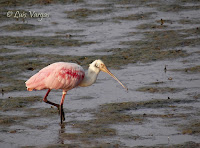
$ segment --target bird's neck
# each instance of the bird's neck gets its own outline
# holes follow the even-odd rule
[[[89,67],[87,72],[86,73],[84,78],[80,84],[79,85],[79,86],[84,87],[92,85],[94,83],[95,83],[96,80],[99,73],[99,71],[96,71],[92,69]]]

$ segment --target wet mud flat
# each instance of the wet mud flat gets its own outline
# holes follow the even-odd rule
[[[114,147],[186,147],[200,147],[200,141],[200,94],[199,89],[200,79],[199,75],[200,69],[200,20],[200,4],[198,0],[190,0],[186,2],[182,0],[168,1],[134,1],[126,0],[118,1],[114,0],[104,1],[63,0],[59,1],[50,0],[16,1],[0,1],[1,12],[0,19],[0,89],[1,93],[0,100],[0,147]],[[86,68],[94,59],[102,59],[107,66],[129,89],[128,93],[104,74],[100,74],[96,84],[87,88],[79,88],[69,91],[64,106],[66,120],[63,125],[59,125],[59,118],[57,109],[42,102],[45,91],[27,92],[24,83],[28,78],[49,64],[60,61],[77,63]],[[52,91],[48,100],[59,103],[61,96],[61,91]],[[41,19],[37,17],[33,18],[28,15],[29,11],[34,11],[38,13],[49,13],[49,17]],[[7,11],[27,13],[27,18],[7,16]]]

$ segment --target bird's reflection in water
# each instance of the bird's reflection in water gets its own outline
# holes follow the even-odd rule
[[[58,142],[56,143],[63,144],[64,144],[64,138],[62,136],[63,133],[65,133],[65,123],[61,123],[63,124],[60,124],[60,128],[58,132],[59,132],[58,135]]]

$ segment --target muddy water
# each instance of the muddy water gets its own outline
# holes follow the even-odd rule
[[[179,0],[173,1],[132,1],[126,0],[94,1],[90,0],[84,1],[20,1],[12,1],[0,2],[1,11],[0,24],[0,88],[1,93],[0,102],[0,147],[103,147],[176,147],[180,146],[187,147],[198,147],[200,143],[200,111],[199,104],[200,94],[199,89],[200,79],[199,75],[200,69],[200,35],[200,8],[200,3],[196,0],[183,1]],[[41,91],[27,92],[24,83],[28,78],[50,63],[61,61],[78,63],[86,69],[89,63],[98,58],[102,59],[113,73],[130,89],[127,93],[114,79],[104,73],[100,73],[97,81],[92,87],[82,88],[77,88],[68,92],[64,105],[66,120],[62,126],[59,123],[58,110],[42,102],[42,97],[46,94],[45,90]],[[49,100],[59,103],[62,94],[61,91],[52,91],[49,96]],[[44,18],[30,16],[33,12],[44,14]]]

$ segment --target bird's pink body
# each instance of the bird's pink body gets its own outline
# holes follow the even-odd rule
[[[34,90],[51,89],[61,89],[67,92],[69,90],[73,88],[78,86],[83,79],[85,75],[85,73],[82,67],[74,63],[56,62],[58,63],[54,63],[42,69],[28,80],[26,82],[27,89],[30,91]]]

